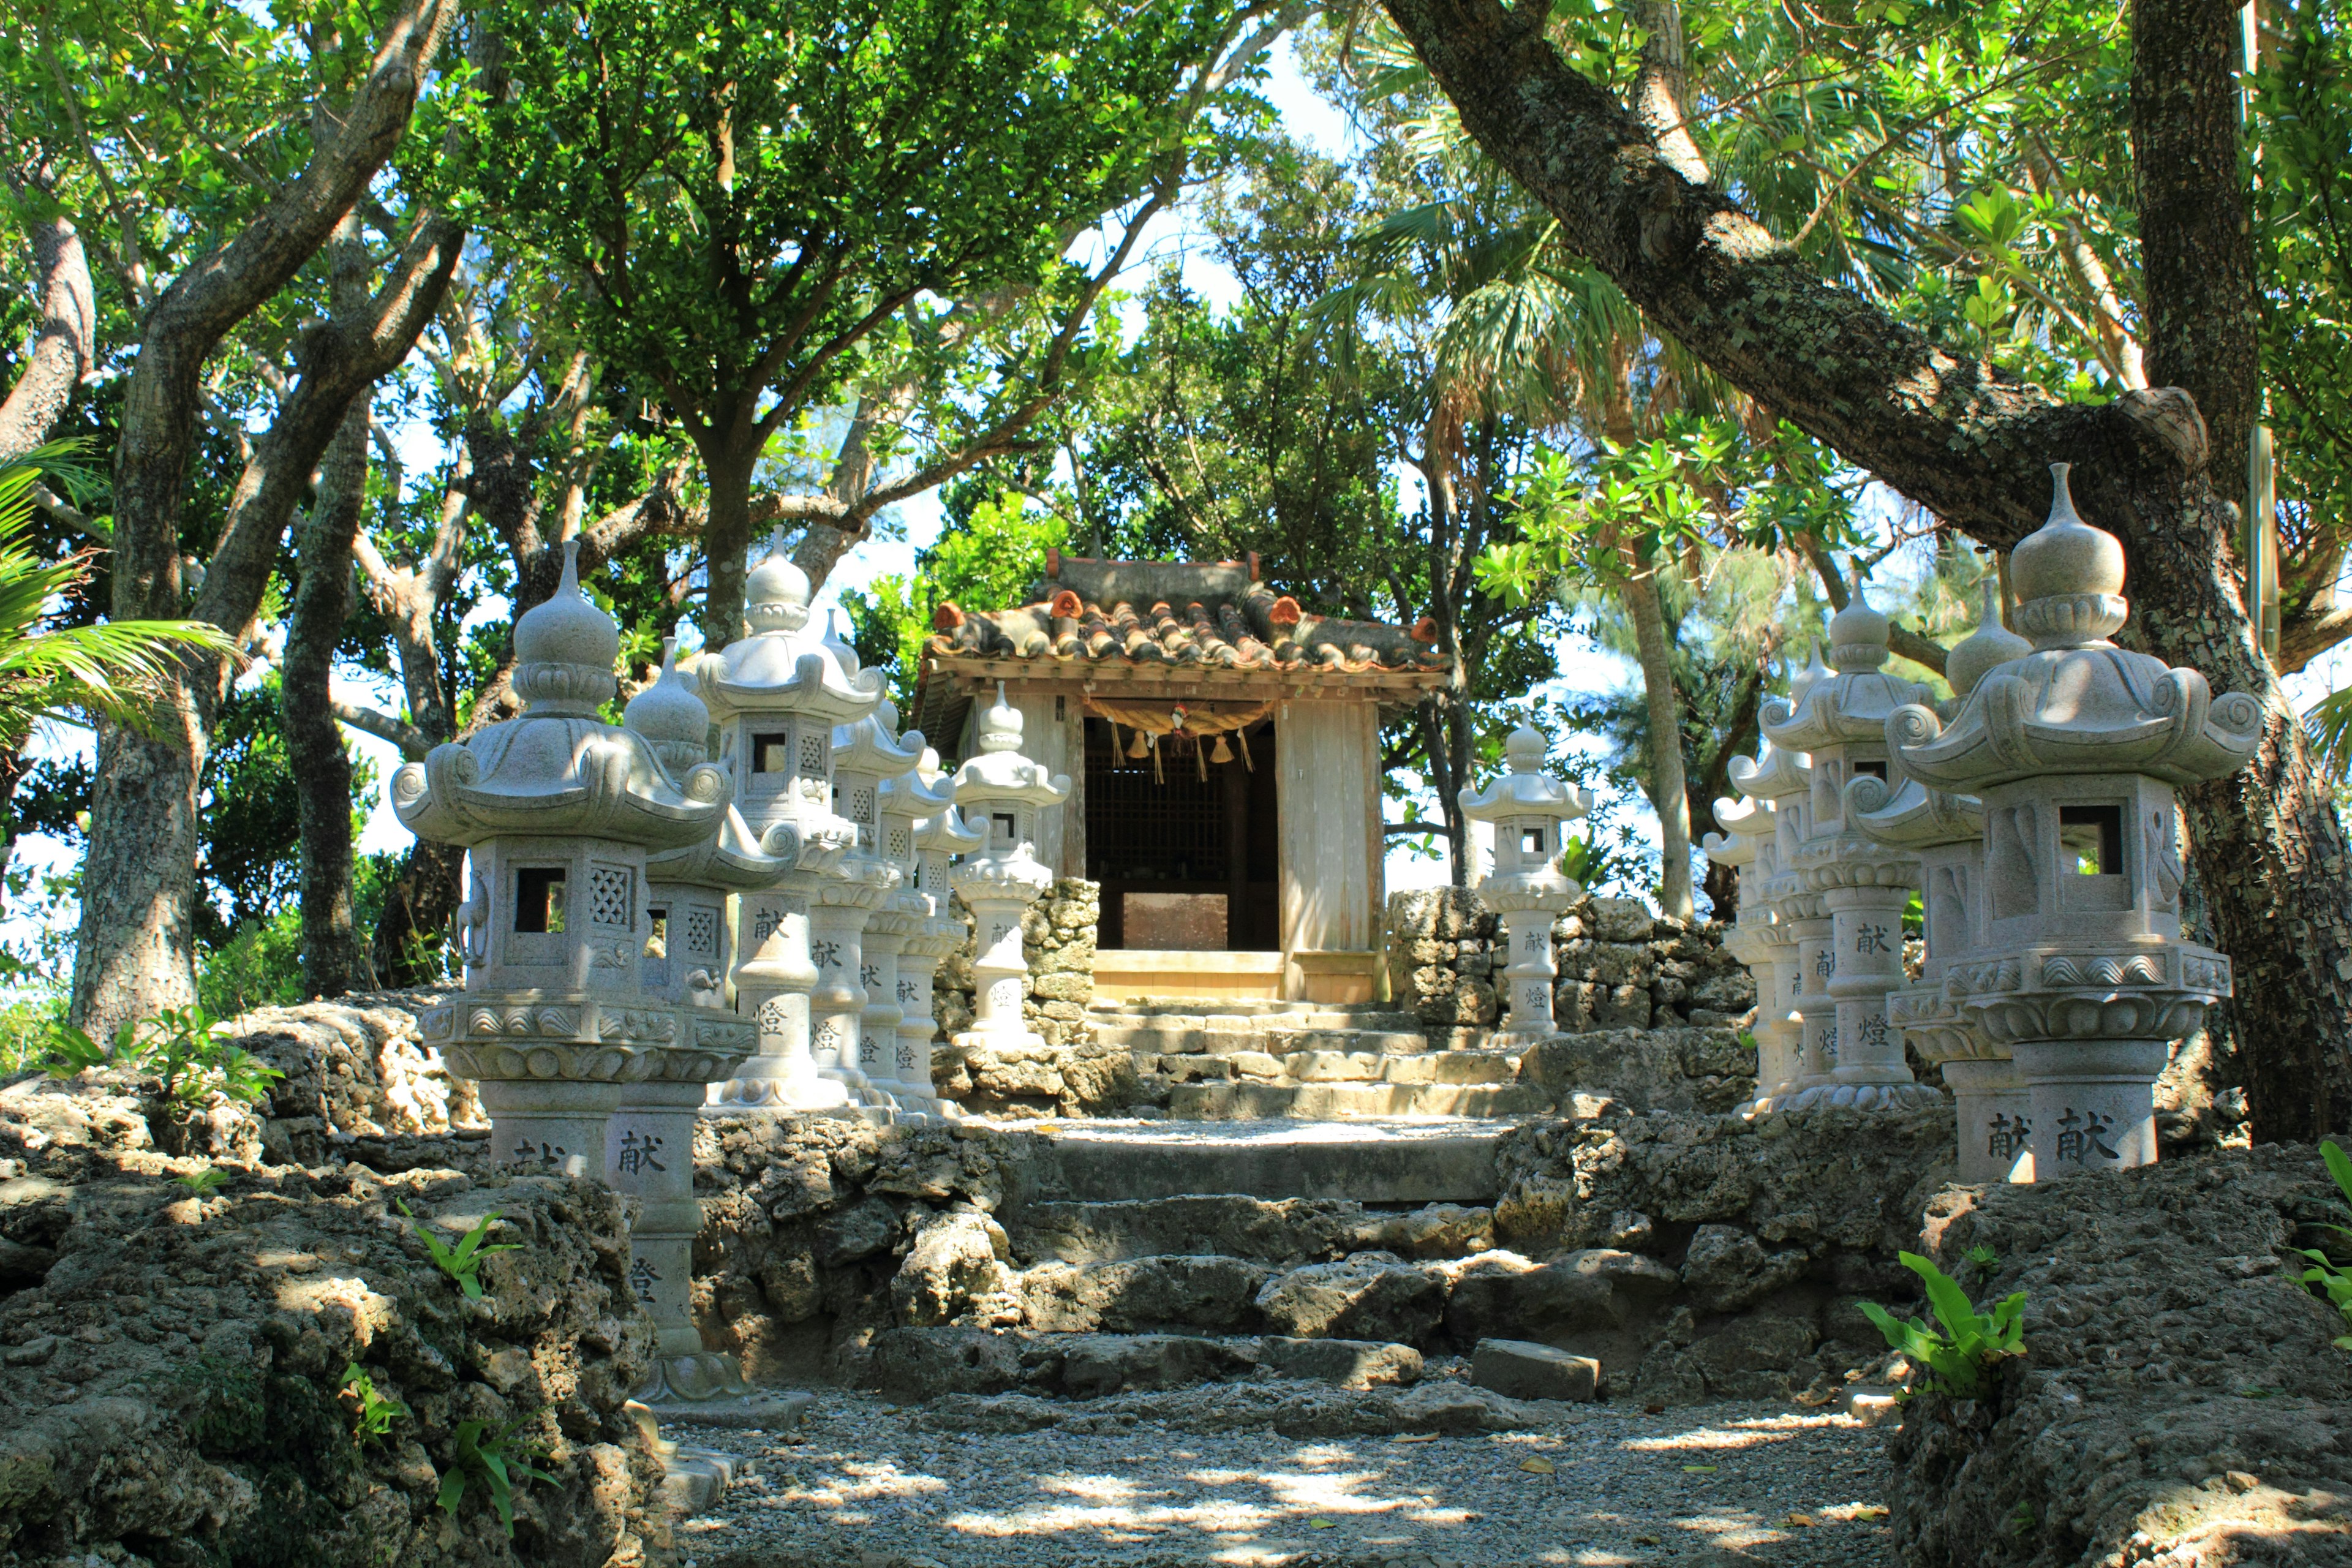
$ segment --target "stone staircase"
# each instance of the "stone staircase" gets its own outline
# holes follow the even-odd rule
[[[1153,998],[1093,1005],[1087,1022],[1097,1043],[1131,1052],[1139,1074],[1165,1085],[1169,1117],[1187,1121],[1433,1117],[1499,1118],[1541,1113],[1552,1103],[1540,1090],[1519,1083],[1517,1053],[1475,1049],[1433,1050],[1415,1016],[1381,1006],[1216,999]]]
[[[1188,1125],[1066,1122],[1045,1131],[994,1223],[1001,1222],[1000,1274],[1001,1328],[959,1324],[887,1330],[875,1343],[875,1373],[886,1393],[1021,1394],[1083,1397],[1201,1383],[1307,1381],[1351,1388],[1407,1388],[1422,1381],[1425,1355],[1466,1355],[1483,1340],[1569,1336],[1628,1370],[1633,1347],[1626,1329],[1676,1284],[1675,1272],[1631,1253],[1593,1251],[1546,1265],[1496,1247],[1492,1206],[1500,1184],[1496,1155],[1511,1124],[1463,1118],[1319,1122],[1291,1118]],[[1473,1402],[1449,1420],[1486,1421],[1492,1407]]]

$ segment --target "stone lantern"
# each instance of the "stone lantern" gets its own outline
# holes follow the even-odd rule
[[[1023,1011],[1027,970],[1023,942],[1023,913],[1053,884],[1053,874],[1034,855],[1039,813],[1061,804],[1070,795],[1070,780],[1021,755],[1024,717],[1007,703],[1001,685],[997,701],[980,717],[980,754],[965,760],[952,777],[955,809],[964,823],[982,836],[981,844],[952,868],[949,879],[975,916],[975,1018],[971,1028],[952,1042],[961,1047],[1043,1047],[1043,1037],[1026,1027]]]
[[[1929,787],[1979,795],[1985,819],[1983,949],[1947,971],[1947,990],[1992,1042],[2008,1047],[2028,1088],[2035,1179],[2152,1163],[2157,1158],[2152,1091],[2174,1041],[2198,1028],[2209,1005],[2231,993],[2229,960],[2181,937],[2179,896],[2183,875],[2176,787],[2235,773],[2252,755],[2262,732],[2262,703],[2244,693],[2212,697],[2204,676],[2110,642],[2129,616],[2120,542],[2078,519],[2067,490],[2067,464],[2055,464],[2051,517],[2010,556],[2018,626],[2033,649],[1985,673],[1948,728],[1929,707],[1910,705],[1891,718],[1886,735],[1904,770]]]
[[[1764,740],[1756,759],[1734,758],[1727,775],[1762,814],[1739,814],[1739,823],[1726,823],[1737,834],[1770,826],[1769,837],[1759,837],[1751,864],[1740,871],[1740,922],[1746,925],[1753,891],[1758,921],[1746,940],[1761,961],[1747,961],[1759,988],[1754,1029],[1759,1049],[1758,1096],[1738,1111],[1750,1117],[1768,1113],[1799,1090],[1806,1069],[1805,1029],[1798,1005],[1806,957],[1818,955],[1830,939],[1832,925],[1820,893],[1806,889],[1790,866],[1808,833],[1812,774],[1805,760]],[[1811,684],[1829,674],[1824,667],[1792,680],[1791,699],[1799,701]],[[1801,937],[1812,944],[1810,956]]]
[[[941,773],[936,752],[927,750],[917,770],[891,785],[890,810],[913,809],[927,813],[914,819],[911,840],[915,859],[906,898],[922,912],[917,930],[907,941],[900,961],[899,994],[902,999],[898,1081],[909,1091],[918,1091],[925,1109],[950,1119],[961,1114],[960,1107],[937,1096],[930,1066],[939,1030],[933,1009],[934,983],[939,965],[963,943],[967,927],[951,907],[951,859],[980,848],[987,836],[966,826],[953,804],[953,783]]]
[[[707,764],[689,768],[681,782],[641,737],[602,722],[596,710],[616,691],[617,627],[580,593],[573,541],[556,593],[516,623],[513,686],[526,710],[400,769],[391,790],[395,814],[418,837],[468,848],[470,895],[457,915],[467,993],[461,1002],[427,1010],[420,1031],[457,1074],[478,1080],[499,1161],[590,1175],[604,1172],[606,1121],[627,1091],[651,1079],[698,1085],[726,1064],[728,1031],[697,1031],[678,1009],[640,989],[639,958],[646,937],[646,855],[691,846],[717,833],[730,795],[726,773]]]
[[[1759,1099],[1785,1074],[1779,1036],[1769,1047],[1763,1037],[1775,1005],[1780,979],[1769,938],[1775,928],[1775,914],[1764,889],[1773,876],[1771,851],[1776,826],[1771,804],[1748,795],[1738,799],[1717,798],[1713,812],[1722,831],[1706,836],[1701,846],[1712,862],[1735,868],[1737,902],[1735,921],[1724,938],[1724,947],[1757,981],[1756,1023],[1752,1031],[1758,1046],[1757,1088]],[[1739,1110],[1752,1116],[1755,1100]]]
[[[1806,942],[1802,923],[1820,931],[1818,915],[1800,924],[1801,978],[1807,988],[1795,1001],[1804,1019],[1809,1073],[1790,1103],[1790,1108],[1821,1103],[1864,1108],[1937,1103],[1940,1092],[1912,1079],[1899,1037],[1886,1017],[1885,993],[1903,984],[1903,913],[1918,872],[1916,857],[1869,839],[1845,821],[1843,790],[1852,776],[1888,777],[1885,719],[1897,709],[1931,699],[1928,688],[1885,673],[1892,623],[1869,605],[1858,573],[1853,596],[1830,622],[1832,675],[1811,685],[1797,704],[1767,701],[1759,719],[1763,732],[1776,746],[1808,753],[1812,784],[1811,819],[1791,867],[1808,890],[1819,894],[1830,927],[1826,944]],[[1826,1028],[1816,1026],[1822,1001],[1833,1005]]]
[[[2026,1094],[2005,1044],[1992,1041],[1948,991],[1946,978],[1953,965],[1974,955],[1982,939],[1983,807],[1975,797],[1934,790],[1907,776],[1893,785],[1866,774],[1847,781],[1847,818],[1866,836],[1919,857],[1926,951],[1919,984],[1888,994],[1888,1019],[1925,1061],[1937,1066],[1955,1095],[1959,1181],[1965,1184],[2032,1180]],[[2031,646],[2001,625],[1998,580],[1989,576],[1983,584],[1983,607],[1978,630],[1949,651],[1945,670],[1956,696],[1944,710],[1955,712],[1990,668],[2029,651]]]
[[[771,883],[739,899],[734,978],[737,1010],[755,1019],[759,1050],[711,1100],[718,1111],[844,1110],[855,1101],[838,1076],[820,1077],[812,1050],[809,1012],[820,975],[810,947],[811,906],[836,884],[857,838],[856,826],[833,811],[833,730],[871,713],[883,697],[879,674],[850,671],[810,626],[808,578],[784,556],[781,531],[746,584],[748,636],[697,663],[702,695],[719,728],[721,758],[735,771],[741,813],[764,847],[783,863]],[[798,837],[787,854],[788,838],[775,830],[789,826]]]
[[[883,786],[916,767],[924,747],[919,731],[899,740],[895,708],[885,699],[870,715],[835,729],[835,810],[856,826],[857,842],[843,866],[845,875],[824,889],[811,910],[811,943],[821,978],[811,998],[813,1044],[819,1073],[839,1078],[866,1104],[894,1110],[883,1084],[891,1075],[899,1011],[894,994],[898,956],[908,931],[894,902],[904,875],[882,838]],[[856,655],[848,652],[845,662],[854,670]]]
[[[932,985],[938,964],[953,951],[962,929],[960,921],[943,933],[947,856],[978,846],[979,835],[965,835],[952,817],[952,789],[943,781],[936,751],[925,747],[915,768],[882,785],[881,811],[883,850],[902,875],[892,910],[898,931],[887,979],[892,1027],[884,1050],[888,1090],[908,1112],[919,1116],[947,1113],[929,1076],[930,1043],[937,1030],[932,1013]],[[926,826],[941,813],[948,814],[960,843],[936,857],[937,868],[927,887],[924,877],[929,856],[921,847]]]
[[[1506,769],[1485,791],[1460,790],[1457,799],[1465,816],[1492,825],[1494,866],[1476,889],[1480,900],[1498,916],[1504,933],[1507,1016],[1488,1043],[1505,1048],[1530,1046],[1556,1033],[1553,989],[1557,970],[1551,934],[1552,922],[1580,897],[1583,889],[1559,869],[1564,822],[1585,816],[1591,805],[1590,795],[1543,772],[1549,743],[1530,726],[1515,729],[1506,742]]]
[[[693,1190],[693,1136],[705,1083],[656,1079],[633,1086],[611,1118],[605,1151],[605,1180],[617,1190],[638,1196],[642,1205],[632,1227],[631,1281],[656,1321],[658,1337],[652,1382],[637,1397],[658,1409],[716,1399],[737,1403],[752,1394],[733,1355],[705,1351],[691,1314],[691,1256],[702,1216]],[[698,1033],[730,1038],[731,1068],[751,1049],[757,1032],[729,1007],[727,997],[728,898],[766,887],[792,860],[799,841],[791,823],[771,830],[780,854],[762,848],[730,800],[715,836],[646,857],[650,940],[641,963],[644,989],[679,1005]],[[623,722],[677,773],[707,762],[709,717],[690,676],[676,668],[675,638],[665,638],[661,677],[628,702]]]
[[[751,1030],[724,1008],[715,986],[686,1006],[676,994],[645,989],[644,951],[652,930],[651,862],[702,853],[726,829],[731,788],[723,770],[709,765],[684,747],[687,691],[666,648],[665,691],[632,710],[633,725],[616,730],[595,716],[616,689],[617,628],[579,593],[575,542],[569,542],[559,590],[516,623],[514,686],[526,711],[402,769],[394,783],[394,811],[421,837],[468,847],[472,892],[459,917],[467,994],[457,1005],[427,1010],[420,1032],[458,1074],[478,1079],[500,1161],[596,1176],[644,1200],[631,1228],[628,1283],[657,1326],[655,1379],[640,1396],[661,1403],[750,1394],[732,1358],[705,1352],[690,1314],[690,1252],[700,1217],[692,1192],[692,1121],[708,1083],[728,1073],[751,1047]]]

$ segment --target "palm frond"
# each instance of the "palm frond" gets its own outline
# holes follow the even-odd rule
[[[2352,775],[2352,687],[2346,687],[2319,700],[2303,714],[2302,721],[2315,765],[2330,780],[2340,784]]]

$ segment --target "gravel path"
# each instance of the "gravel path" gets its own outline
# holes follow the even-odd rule
[[[1153,1568],[1282,1564],[1289,1568],[1519,1568],[1523,1565],[1868,1565],[1885,1562],[1884,1435],[1844,1417],[1752,1404],[1718,1404],[1648,1415],[1629,1405],[1547,1406],[1562,1416],[1531,1431],[1289,1438],[1264,1427],[1219,1430],[1197,1395],[1133,1395],[1099,1404],[1124,1413],[1088,1417],[1031,1432],[959,1432],[948,1413],[828,1392],[793,1438],[713,1430],[676,1435],[754,1458],[717,1511],[685,1524],[679,1545],[698,1568]]]

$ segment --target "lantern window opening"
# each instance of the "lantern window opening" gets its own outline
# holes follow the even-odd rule
[[[1544,826],[1538,825],[1522,827],[1522,854],[1541,857],[1549,854],[1548,833]]]
[[[792,751],[790,731],[756,732],[752,738],[753,773],[786,773],[792,771]]]
[[[2121,805],[2061,805],[2059,812],[2059,836],[2062,863],[2069,874],[2085,876],[2116,876],[2123,874],[2123,812]]]
[[[1857,759],[1851,764],[1855,776],[1868,775],[1885,781],[1888,776],[1886,761],[1881,760]]]
[[[662,907],[650,907],[647,911],[650,931],[644,952],[645,957],[659,959],[667,956],[667,910]]]
[[[524,868],[517,869],[513,928],[517,933],[562,934],[565,930],[565,895],[566,868]]]
[[[1009,812],[992,813],[992,846],[1000,847],[1011,847],[1016,841],[1016,814]]]

